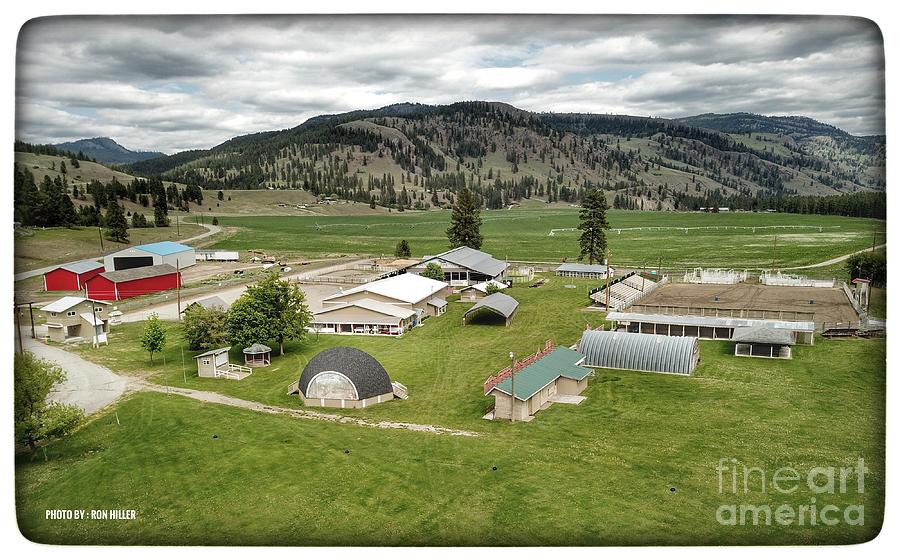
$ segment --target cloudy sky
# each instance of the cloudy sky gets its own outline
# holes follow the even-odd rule
[[[375,108],[398,102],[445,103],[472,99],[504,101],[534,111],[611,113],[676,117],[709,112],[745,111],[769,115],[805,115],[857,134],[884,134],[884,61],[880,31],[866,20],[845,18],[673,17],[402,16],[356,17],[214,17],[49,18],[27,23],[19,37],[17,75],[17,138],[32,142],[53,142],[108,135],[129,148],[173,152],[216,145],[236,135],[292,127],[317,114]]]

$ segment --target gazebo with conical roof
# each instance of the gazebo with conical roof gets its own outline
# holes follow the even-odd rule
[[[270,365],[271,361],[271,348],[263,344],[255,343],[249,347],[243,349],[245,364],[252,367],[264,367]]]

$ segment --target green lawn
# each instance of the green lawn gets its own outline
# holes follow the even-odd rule
[[[598,369],[579,406],[553,405],[525,425],[479,419],[489,400],[482,395],[481,382],[505,364],[507,351],[530,352],[551,335],[559,343],[572,344],[587,321],[596,326],[603,315],[581,311],[588,282],[569,290],[555,277],[545,287],[511,289],[521,306],[510,327],[460,324],[465,304],[451,303],[449,312],[400,338],[325,336],[289,346],[289,354],[241,381],[198,379],[188,351],[187,385],[278,405],[302,407],[298,397],[283,394],[311,355],[325,347],[346,344],[370,351],[410,392],[410,399],[341,414],[402,421],[424,422],[478,431],[478,438],[460,438],[301,420],[203,404],[176,396],[138,394],[116,407],[119,423],[110,411],[67,440],[50,445],[48,462],[19,455],[17,462],[20,525],[31,539],[56,543],[251,544],[770,544],[850,543],[870,539],[878,532],[883,514],[885,419],[885,340],[817,340],[815,346],[796,347],[793,361],[735,358],[729,342],[701,341],[701,363],[692,377]],[[865,526],[721,526],[714,513],[721,504],[808,505],[814,494],[804,487],[793,495],[719,492],[716,466],[722,457],[772,473],[785,465],[804,472],[816,466],[847,467],[861,456],[869,469],[865,494],[817,495],[818,504],[865,505]],[[107,348],[78,347],[81,354],[125,374],[149,373],[158,382],[184,386],[176,325],[170,325],[170,343],[164,359],[151,367],[135,343],[140,325],[115,328]],[[43,511],[54,508],[138,508],[138,521],[125,523],[45,522]]]
[[[872,317],[887,319],[887,297],[885,288],[872,288],[871,291],[870,300],[869,315]]]
[[[612,228],[608,234],[614,264],[655,266],[661,259],[664,268],[677,269],[702,265],[748,268],[768,268],[772,265],[774,237],[778,234],[776,266],[783,267],[816,263],[871,245],[873,228],[883,231],[884,223],[872,220],[831,216],[739,213],[719,214],[609,211],[609,221]],[[447,249],[446,232],[449,220],[449,211],[423,213],[395,213],[389,216],[223,217],[219,223],[240,229],[221,238],[214,246],[239,250],[264,248],[268,250],[306,255],[391,254],[399,239],[408,239],[414,255],[433,254]],[[549,236],[552,229],[577,227],[577,208],[526,209],[483,212],[484,250],[499,258],[555,262],[578,257],[578,231],[561,231]],[[663,227],[675,228],[720,227],[715,230],[616,230],[616,228]],[[724,229],[732,226],[751,227],[776,226],[805,226],[783,229]]]

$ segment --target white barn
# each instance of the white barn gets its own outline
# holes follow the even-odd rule
[[[163,241],[130,247],[108,255],[104,257],[104,264],[106,272],[164,264],[169,264],[174,267],[181,269],[197,264],[195,251],[192,247],[171,241]]]

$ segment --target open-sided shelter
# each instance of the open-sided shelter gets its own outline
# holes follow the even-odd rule
[[[473,315],[486,311],[502,316],[505,320],[506,327],[508,326],[518,307],[518,302],[513,297],[498,292],[485,297],[464,313],[464,322],[468,321],[469,315]]]
[[[735,343],[734,356],[757,357],[788,359],[792,358],[792,347],[795,343],[795,334],[788,330],[763,327],[754,327],[738,327],[734,329],[732,339]]]
[[[271,364],[271,353],[272,349],[266,345],[258,343],[255,343],[249,347],[243,349],[243,353],[246,366],[255,367],[264,367]]]

